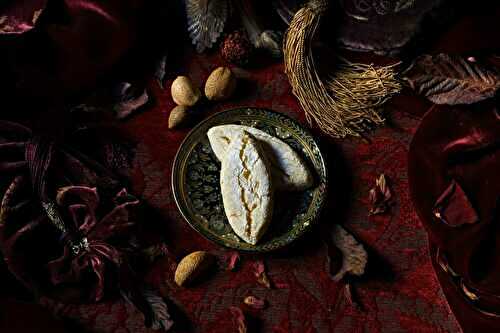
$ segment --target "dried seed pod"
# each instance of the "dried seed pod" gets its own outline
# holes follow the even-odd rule
[[[206,82],[205,87],[205,94],[208,99],[214,101],[218,101],[228,99],[233,93],[236,87],[236,78],[232,71],[227,67],[217,67],[209,76]]]
[[[171,88],[171,94],[173,99],[176,104],[186,106],[194,106],[198,102],[201,97],[201,93],[199,89],[192,82],[188,77],[184,76],[178,76],[173,82]]]
[[[171,129],[175,128],[181,125],[186,122],[186,121],[189,117],[189,110],[187,106],[179,105],[178,105],[172,109],[169,116],[168,123],[168,128]]]
[[[240,31],[236,31],[226,36],[221,46],[221,54],[224,59],[230,63],[238,65],[243,66],[248,64],[253,53],[253,46],[246,35]]]
[[[177,267],[174,278],[177,285],[182,286],[191,282],[198,276],[205,271],[212,265],[213,261],[213,256],[208,253],[204,251],[197,251],[188,255],[181,260]]]

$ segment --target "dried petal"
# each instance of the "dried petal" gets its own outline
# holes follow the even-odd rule
[[[375,187],[369,191],[369,199],[372,206],[369,212],[369,216],[370,215],[382,214],[387,212],[390,206],[391,202],[392,194],[387,182],[385,175],[381,174],[376,180]]]
[[[227,263],[227,265],[226,270],[231,271],[233,271],[240,260],[240,258],[239,253],[235,251],[232,251],[224,254],[224,258]]]
[[[231,251],[221,250],[219,251],[212,251],[212,252],[217,258],[217,264],[220,270],[233,271],[235,270],[238,265],[240,258],[239,253],[236,251]]]
[[[257,282],[267,288],[271,288],[271,283],[267,275],[265,267],[264,262],[260,260],[259,260],[254,263],[255,275],[257,279]]]
[[[141,251],[142,255],[146,258],[147,261],[151,263],[155,261],[157,259],[166,256],[169,252],[167,247],[165,243],[161,242],[161,243],[156,244],[146,248]]]
[[[492,68],[489,68],[479,63],[475,58],[469,60],[458,56],[452,56],[445,54],[439,54],[437,55],[425,55],[417,58],[411,68],[406,71],[406,77],[404,78],[417,93],[426,97],[433,102],[437,104],[447,104],[451,105],[460,104],[472,104],[494,96],[496,92],[500,87],[500,73]]]
[[[247,326],[245,316],[243,312],[240,308],[232,306],[229,308],[233,317],[233,320],[236,324],[238,328],[238,333],[247,333]]]
[[[347,273],[359,276],[364,273],[367,260],[367,253],[364,248],[363,245],[356,241],[356,239],[343,228],[339,225],[335,225],[332,236],[332,241],[341,252],[343,257],[341,268],[333,278],[336,281],[341,280]]]
[[[255,309],[259,309],[260,310],[265,308],[266,306],[266,301],[262,299],[258,298],[254,296],[248,296],[244,299],[244,303],[249,306]]]
[[[122,119],[128,116],[145,104],[149,101],[149,96],[145,89],[137,91],[137,89],[127,82],[123,82],[118,85],[115,90],[115,98],[116,102],[113,108],[118,119]]]

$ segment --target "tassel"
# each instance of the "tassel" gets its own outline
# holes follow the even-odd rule
[[[294,93],[305,112],[306,118],[309,124],[316,123],[321,130],[334,137],[341,138],[348,136],[360,137],[362,132],[384,123],[378,107],[384,103],[389,97],[401,90],[401,85],[397,80],[394,68],[397,64],[378,68],[368,65],[351,63],[341,58],[336,71],[327,82],[323,82],[316,70],[312,50],[312,42],[319,27],[322,18],[328,9],[329,0],[311,0],[295,14],[286,32],[283,46],[284,50],[285,70]]]

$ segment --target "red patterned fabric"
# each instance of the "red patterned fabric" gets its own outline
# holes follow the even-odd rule
[[[413,209],[408,188],[407,155],[410,140],[428,103],[416,98],[396,98],[388,109],[388,125],[375,131],[367,142],[360,139],[334,140],[323,137],[316,131],[328,160],[330,176],[330,196],[322,217],[314,230],[288,249],[265,255],[242,255],[242,261],[234,272],[219,271],[194,287],[181,289],[172,282],[176,261],[194,250],[225,251],[201,237],[183,221],[173,202],[170,179],[172,161],[181,142],[188,130],[167,130],[167,119],[173,103],[168,89],[162,90],[150,83],[155,105],[152,109],[132,117],[119,125],[137,144],[133,150],[132,167],[120,170],[130,179],[132,192],[142,199],[157,213],[150,217],[151,221],[161,226],[169,248],[169,255],[155,262],[146,279],[173,302],[178,311],[172,314],[178,332],[235,332],[237,324],[232,317],[231,306],[241,306],[260,332],[459,332],[460,328],[447,303],[433,269],[428,252],[427,235]],[[142,19],[141,32],[151,36],[160,36],[153,44],[168,44],[163,38],[180,30],[157,30],[154,34],[144,28],[144,21],[152,21],[146,13],[139,16],[135,1],[108,1],[109,8],[124,8],[111,15],[96,15],[96,7],[89,8],[84,4],[105,2],[66,0],[65,12],[71,19],[51,27],[40,41],[21,47],[22,59],[15,58],[12,47],[2,56],[2,68],[16,79],[21,71],[29,80],[5,81],[5,87],[15,86],[20,94],[49,100],[51,104],[61,105],[67,98],[108,79],[117,68],[124,72],[124,66],[115,66],[129,50],[148,55],[147,48],[133,48],[134,41],[141,46],[141,39],[136,37],[136,18]],[[203,106],[199,111],[199,119],[218,111],[237,106],[254,106],[271,108],[304,122],[303,114],[290,90],[282,65],[267,65],[263,67],[237,73],[242,79],[235,98],[227,103]],[[145,332],[142,315],[126,302],[109,300],[98,304],[72,305],[58,303],[48,299],[41,299],[41,303],[78,329],[101,332]],[[342,224],[358,238],[369,251],[369,262],[366,274],[362,278],[351,280],[353,305],[346,296],[344,284],[333,281],[329,273],[330,265],[339,259],[331,244],[330,233],[335,223]],[[499,22],[492,10],[488,16],[470,19],[438,40],[431,48],[436,51],[469,51],[472,44],[477,43],[476,49],[489,50],[495,37],[481,38],[471,33],[478,26],[485,22]],[[381,172],[388,177],[395,203],[388,215],[369,216],[369,190]],[[178,68],[179,74],[187,74],[200,86],[215,67],[224,64],[217,56],[201,57],[188,53]],[[263,260],[274,288],[269,290],[257,283],[254,271],[255,260]],[[253,295],[266,300],[269,306],[263,310],[252,310],[243,306],[243,297]],[[490,33],[496,31],[487,25],[481,29]],[[114,18],[127,20],[127,24],[117,24]],[[0,45],[11,45],[11,40],[2,39]],[[33,66],[31,55],[37,53],[37,63]],[[42,108],[37,117],[48,118]],[[11,66],[14,60],[20,67]],[[40,44],[50,47],[40,49]]]
[[[153,109],[137,115],[120,125],[137,143],[133,167],[129,172],[132,182],[132,190],[159,213],[158,220],[164,227],[170,256],[156,262],[148,275],[148,280],[174,302],[183,315],[175,322],[179,332],[234,332],[237,326],[232,317],[230,306],[241,306],[250,318],[255,318],[260,332],[412,332],[456,332],[460,329],[448,306],[433,271],[427,248],[427,236],[412,207],[408,190],[406,162],[409,143],[419,120],[396,107],[391,108],[389,126],[376,130],[370,138],[371,143],[359,139],[333,141],[314,131],[321,139],[322,149],[328,160],[331,194],[323,215],[316,228],[290,248],[266,255],[243,255],[239,267],[233,272],[221,271],[192,288],[178,288],[172,280],[176,261],[194,250],[225,251],[193,231],[179,214],[172,197],[170,177],[173,158],[188,129],[167,130],[168,113],[174,106],[168,89],[160,90],[154,82],[151,86],[157,104]],[[243,78],[234,101],[204,107],[199,111],[201,119],[220,110],[241,106],[258,106],[272,109],[304,122],[303,114],[291,92],[282,65],[272,65],[262,69],[238,72]],[[368,270],[364,277],[352,281],[353,297],[359,306],[350,305],[344,294],[344,284],[334,282],[329,273],[328,253],[332,255],[332,263],[340,259],[331,246],[330,233],[334,223],[344,224],[369,250]],[[85,326],[108,332],[143,331],[140,315],[123,302],[81,306],[64,306],[47,302],[56,313],[79,322]],[[369,192],[380,172],[388,177],[395,203],[388,215],[369,216]],[[215,67],[224,64],[217,56],[204,57],[192,55],[184,66],[195,83],[201,85]],[[253,265],[256,260],[264,260],[268,274],[274,285],[274,289],[267,289],[257,282]],[[243,306],[243,300],[248,294],[267,300],[268,308],[258,311]]]

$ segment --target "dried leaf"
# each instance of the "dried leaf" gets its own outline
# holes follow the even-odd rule
[[[206,49],[211,47],[215,43],[222,33],[228,16],[229,9],[228,0],[185,0],[188,25],[188,30],[193,43],[195,45],[198,52],[202,52]]]
[[[254,266],[255,274],[258,283],[266,287],[267,288],[271,288],[271,283],[267,275],[265,267],[264,262],[260,260],[259,260],[254,263]]]
[[[460,104],[471,104],[494,96],[500,85],[500,73],[492,68],[489,68],[484,65],[479,63],[475,58],[470,61],[459,56],[455,56],[444,54],[433,55],[425,55],[416,59],[414,63],[405,73],[404,80],[408,82],[411,88],[419,94],[424,96],[436,104],[447,104],[451,105]]]
[[[233,317],[233,322],[234,320],[238,328],[238,333],[247,333],[247,325],[244,313],[241,309],[237,307],[232,306],[229,308]]]
[[[139,91],[128,82],[121,82],[115,89],[115,100],[116,102],[113,108],[118,119],[122,119],[128,116],[135,111],[145,104],[149,101],[149,97],[145,89]]]
[[[369,199],[372,206],[369,212],[369,215],[373,215],[382,214],[387,212],[390,206],[391,202],[392,194],[387,182],[385,175],[381,174],[376,180],[375,187],[369,191]]]
[[[252,308],[260,310],[265,308],[266,306],[266,301],[257,297],[253,296],[248,296],[244,299],[244,303]]]
[[[338,281],[342,279],[346,274],[350,274],[360,276],[364,273],[367,260],[367,253],[362,245],[350,234],[342,227],[339,225],[335,225],[332,236],[333,243],[342,252],[342,264],[340,269],[334,277],[333,275],[333,280]]]
[[[166,73],[167,54],[158,61],[155,71],[154,76],[157,81],[159,86],[162,88],[164,88],[163,84],[165,79]]]

